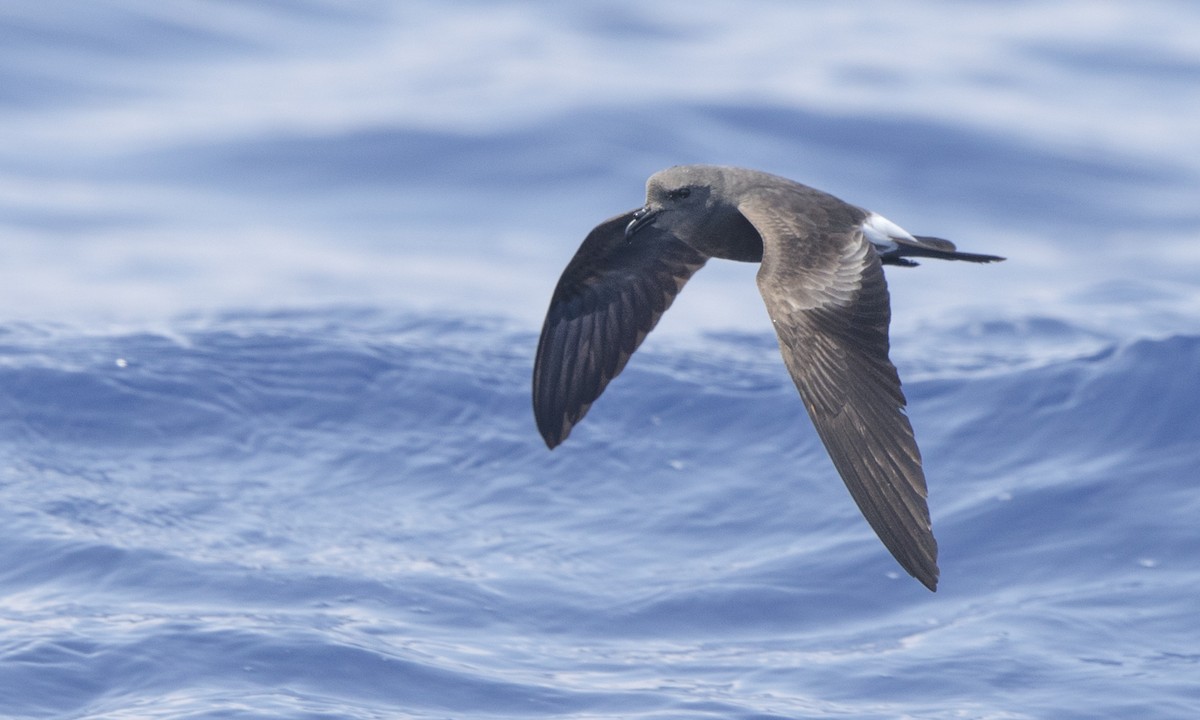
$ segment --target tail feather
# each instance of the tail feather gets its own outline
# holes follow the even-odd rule
[[[985,263],[1004,261],[1005,257],[985,254],[959,252],[953,242],[939,238],[927,236],[914,236],[915,242],[910,242],[905,239],[890,238],[896,242],[896,247],[881,255],[881,261],[885,264],[904,266],[917,266],[916,262],[906,259],[912,257],[924,257],[945,260],[952,260]]]
[[[952,252],[957,250],[956,245],[951,241],[940,238],[929,236],[915,236],[916,240],[925,245],[931,246],[933,248]]]

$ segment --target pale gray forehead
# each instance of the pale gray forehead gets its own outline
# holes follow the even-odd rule
[[[716,166],[700,165],[684,165],[668,168],[658,172],[651,176],[648,182],[648,186],[654,186],[668,189],[691,186],[712,186],[718,183],[720,179],[722,168]]]

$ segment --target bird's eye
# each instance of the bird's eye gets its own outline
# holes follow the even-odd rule
[[[667,198],[671,200],[679,200],[688,197],[690,194],[690,188],[685,187],[667,191]]]

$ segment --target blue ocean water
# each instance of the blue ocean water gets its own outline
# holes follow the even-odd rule
[[[0,532],[0,718],[1190,718],[1200,716],[1200,280],[1199,8],[1184,2],[903,3],[801,4],[632,3],[114,2],[14,2],[0,14]],[[595,222],[639,204],[645,176],[675,162],[739,163],[794,177],[881,212],[907,228],[1010,259],[986,268],[946,263],[891,269],[893,349],[926,465],[943,578],[935,595],[902,572],[862,520],[817,440],[783,366],[749,266],[710,263],[563,447],[547,452],[530,416],[529,379],[539,323],[559,271]]]

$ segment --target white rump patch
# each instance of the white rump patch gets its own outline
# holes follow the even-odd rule
[[[863,234],[875,247],[878,252],[884,253],[896,250],[898,246],[897,240],[907,240],[917,243],[913,236],[902,228],[886,218],[876,213],[870,213],[861,226]]]

